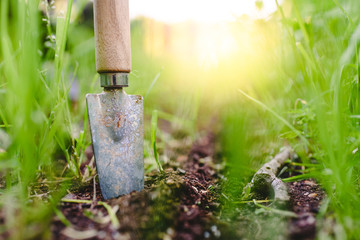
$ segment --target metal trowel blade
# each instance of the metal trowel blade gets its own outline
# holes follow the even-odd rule
[[[94,153],[101,191],[104,198],[107,199],[114,198],[135,191],[139,191],[143,189],[144,185],[144,155],[143,145],[144,137],[143,114],[143,97],[136,95],[127,95],[123,89],[115,89],[113,90],[106,90],[102,93],[98,94],[87,94],[86,98]]]

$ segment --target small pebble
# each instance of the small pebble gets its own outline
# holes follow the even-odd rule
[[[306,221],[308,221],[306,222],[310,225],[315,224],[316,220],[314,216],[309,216]]]
[[[164,235],[163,238],[163,240],[171,240],[172,238],[172,237],[168,235]]]
[[[317,184],[315,182],[307,180],[306,179],[303,183],[306,185],[311,186],[316,186]]]
[[[174,230],[172,228],[168,228],[167,230],[167,234],[172,235],[174,235]]]
[[[180,168],[178,168],[177,171],[182,174],[185,174],[186,172],[186,171]]]
[[[318,195],[316,193],[312,193],[308,195],[308,197],[313,198],[314,198]]]
[[[103,239],[106,238],[106,232],[102,231],[99,231],[97,235],[97,236],[99,239]]]
[[[188,158],[188,157],[184,155],[180,155],[177,159],[177,162],[186,162]]]
[[[218,238],[221,236],[221,233],[218,229],[216,225],[212,225],[214,226],[211,226],[211,230],[217,239]]]
[[[166,184],[171,185],[175,183],[172,179],[168,179],[166,182]]]

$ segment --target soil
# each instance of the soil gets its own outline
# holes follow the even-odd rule
[[[212,234],[219,235],[219,233],[206,229],[207,222],[212,210],[216,209],[218,205],[216,201],[217,197],[212,190],[217,181],[216,171],[211,166],[214,154],[215,145],[214,136],[210,134],[205,138],[201,139],[191,150],[188,158],[190,161],[185,162],[185,169],[187,169],[184,181],[184,191],[181,196],[180,206],[180,210],[175,229],[176,230],[175,239],[180,239],[187,240],[198,239],[206,237],[209,238]]]
[[[60,208],[61,213],[71,224],[66,225],[59,215],[54,218],[51,229],[53,239],[75,239],[80,236],[84,239],[177,239],[188,240],[210,238],[215,239],[220,237],[221,233],[216,225],[217,220],[213,215],[219,205],[216,190],[218,181],[217,166],[214,159],[215,145],[215,138],[213,134],[207,134],[196,142],[192,147],[189,154],[178,157],[176,166],[170,166],[162,173],[155,171],[145,176],[145,189],[140,192],[135,192],[106,202],[113,208],[119,222],[118,229],[110,220],[107,210],[96,202],[102,199],[98,183],[85,185],[71,190],[65,199],[93,200],[93,193],[96,192],[96,200],[92,204],[86,203],[72,203],[62,202]]]
[[[291,202],[290,200],[292,211],[298,215],[298,218],[292,218],[290,224],[289,233],[290,239],[295,239],[310,240],[315,239],[316,235],[316,215],[318,212],[320,207],[321,201],[324,197],[325,193],[316,182],[312,179],[302,180],[303,181],[293,182],[289,183],[288,185]]]
[[[287,183],[290,197],[289,207],[281,210],[293,211],[298,217],[289,217],[281,212],[275,212],[270,209],[277,208],[276,204],[272,204],[270,193],[262,199],[266,207],[262,208],[257,205],[250,199],[244,199],[250,201],[241,201],[243,187],[240,182],[248,183],[249,179],[237,180],[243,176],[236,176],[229,179],[222,175],[225,171],[222,159],[217,148],[218,137],[211,133],[204,133],[195,143],[191,144],[191,139],[184,136],[166,142],[163,149],[164,171],[160,172],[156,170],[146,174],[144,190],[109,200],[103,200],[97,179],[94,175],[95,166],[91,149],[86,150],[87,161],[81,165],[80,169],[85,182],[79,185],[79,181],[72,182],[70,187],[60,203],[50,225],[52,239],[60,240],[83,239],[167,239],[183,240],[212,239],[290,239],[313,240],[316,236],[316,217],[325,194],[315,180],[310,179]],[[45,181],[41,181],[31,186],[33,196],[47,200],[51,189],[62,189],[59,182],[54,188]],[[287,164],[281,174],[280,178],[285,178],[300,174],[305,168]],[[4,222],[4,214],[0,208],[0,224]],[[0,177],[0,188],[5,188],[4,182]],[[7,232],[2,232],[0,238],[9,236]],[[227,185],[235,190],[225,191]],[[293,161],[301,162],[298,158]],[[233,185],[230,181],[237,181]]]
[[[72,188],[63,199],[78,200],[93,200],[93,203],[75,203],[61,202],[60,209],[61,213],[54,217],[51,227],[52,239],[173,239],[184,240],[207,239],[237,239],[249,236],[237,228],[248,228],[254,224],[254,229],[249,231],[258,239],[267,239],[269,230],[266,226],[278,225],[279,230],[271,233],[281,238],[310,240],[316,237],[316,216],[325,193],[313,179],[311,179],[288,183],[290,198],[290,210],[297,214],[298,218],[273,217],[252,207],[248,209],[243,208],[238,215],[237,220],[222,219],[217,215],[224,209],[218,193],[220,174],[223,169],[216,159],[216,137],[212,134],[207,134],[198,140],[191,148],[187,155],[179,154],[176,160],[167,162],[167,168],[162,174],[155,170],[145,176],[145,189],[140,192],[134,192],[128,195],[107,201],[103,201],[97,180]],[[111,206],[119,223],[118,227],[110,218],[109,213],[98,201],[102,201]],[[66,224],[61,215],[65,217],[70,224]],[[292,175],[285,172],[283,178]]]
[[[58,240],[85,239],[173,239],[180,240],[213,239],[281,239],[311,240],[316,238],[316,217],[325,194],[315,180],[311,179],[288,183],[290,201],[288,210],[297,214],[298,218],[292,218],[282,215],[278,215],[254,205],[252,201],[245,204],[239,201],[242,189],[239,185],[229,184],[237,189],[233,195],[223,189],[229,180],[221,174],[225,171],[216,145],[217,139],[214,134],[208,133],[199,138],[190,148],[184,147],[189,141],[185,139],[167,143],[172,146],[165,150],[167,156],[172,156],[164,165],[165,169],[162,173],[155,170],[146,174],[144,190],[109,200],[104,200],[101,194],[97,178],[93,177],[86,165],[95,168],[91,151],[87,151],[88,161],[81,165],[81,171],[88,181],[82,184],[74,182],[59,205],[58,210],[51,223],[51,238]],[[33,191],[39,193],[46,200],[49,190],[49,186],[45,184],[32,185]],[[293,167],[289,165],[288,170],[282,173],[281,178],[292,177],[305,169],[298,167]],[[2,223],[4,215],[0,210],[0,223]],[[0,238],[8,236],[5,231]],[[266,205],[272,208],[271,200]],[[265,200],[271,197],[267,196]]]

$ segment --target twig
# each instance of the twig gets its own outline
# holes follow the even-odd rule
[[[235,201],[232,203],[237,204],[243,204],[250,203],[254,203],[254,200],[257,202],[258,203],[266,203],[274,201],[272,200],[257,200],[253,199],[253,200],[245,201]]]
[[[291,158],[291,153],[292,151],[290,147],[286,147],[283,151],[276,155],[271,161],[264,164],[255,174],[252,179],[252,180],[245,190],[246,191],[249,187],[251,192],[256,194],[257,197],[267,197],[270,193],[270,189],[272,188],[274,192],[274,202],[282,204],[288,202],[290,198],[288,192],[286,184],[280,179],[276,177],[276,175],[281,167],[287,160]]]
[[[93,202],[97,201],[96,200],[96,176],[94,176],[93,179]]]
[[[68,199],[64,198],[60,200],[63,202],[70,203],[87,204],[92,204],[93,201],[91,200],[73,199]]]

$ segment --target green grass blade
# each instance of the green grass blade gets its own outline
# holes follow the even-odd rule
[[[285,217],[298,218],[298,215],[293,212],[288,211],[284,210],[277,209],[265,206],[260,204],[254,199],[253,201],[256,206],[266,210],[270,212],[274,213],[278,215],[284,216]]]
[[[246,97],[261,107],[269,112],[279,120],[292,130],[308,147],[312,147],[311,146],[308,140],[302,135],[300,131],[299,131],[291,124],[289,122],[274,111],[263,103],[256,99],[250,96],[243,91],[239,89],[238,90],[239,92]]]
[[[307,179],[312,178],[314,177],[314,173],[305,173],[307,174],[303,174],[287,178],[282,179],[283,182],[292,182],[296,181],[303,180]]]
[[[161,72],[160,72],[158,73],[157,74],[151,83],[151,84],[148,89],[144,97],[145,100],[149,94],[159,78],[161,74]]]
[[[342,12],[347,18],[350,23],[352,27],[356,27],[355,26],[354,22],[350,16],[341,5],[338,1],[339,0],[333,0],[333,1]]]
[[[162,173],[163,173],[163,169],[161,164],[159,160],[156,144],[156,138],[157,126],[158,114],[157,110],[154,110],[152,114],[151,123],[151,143],[153,150],[154,157],[158,167],[158,170]]]

